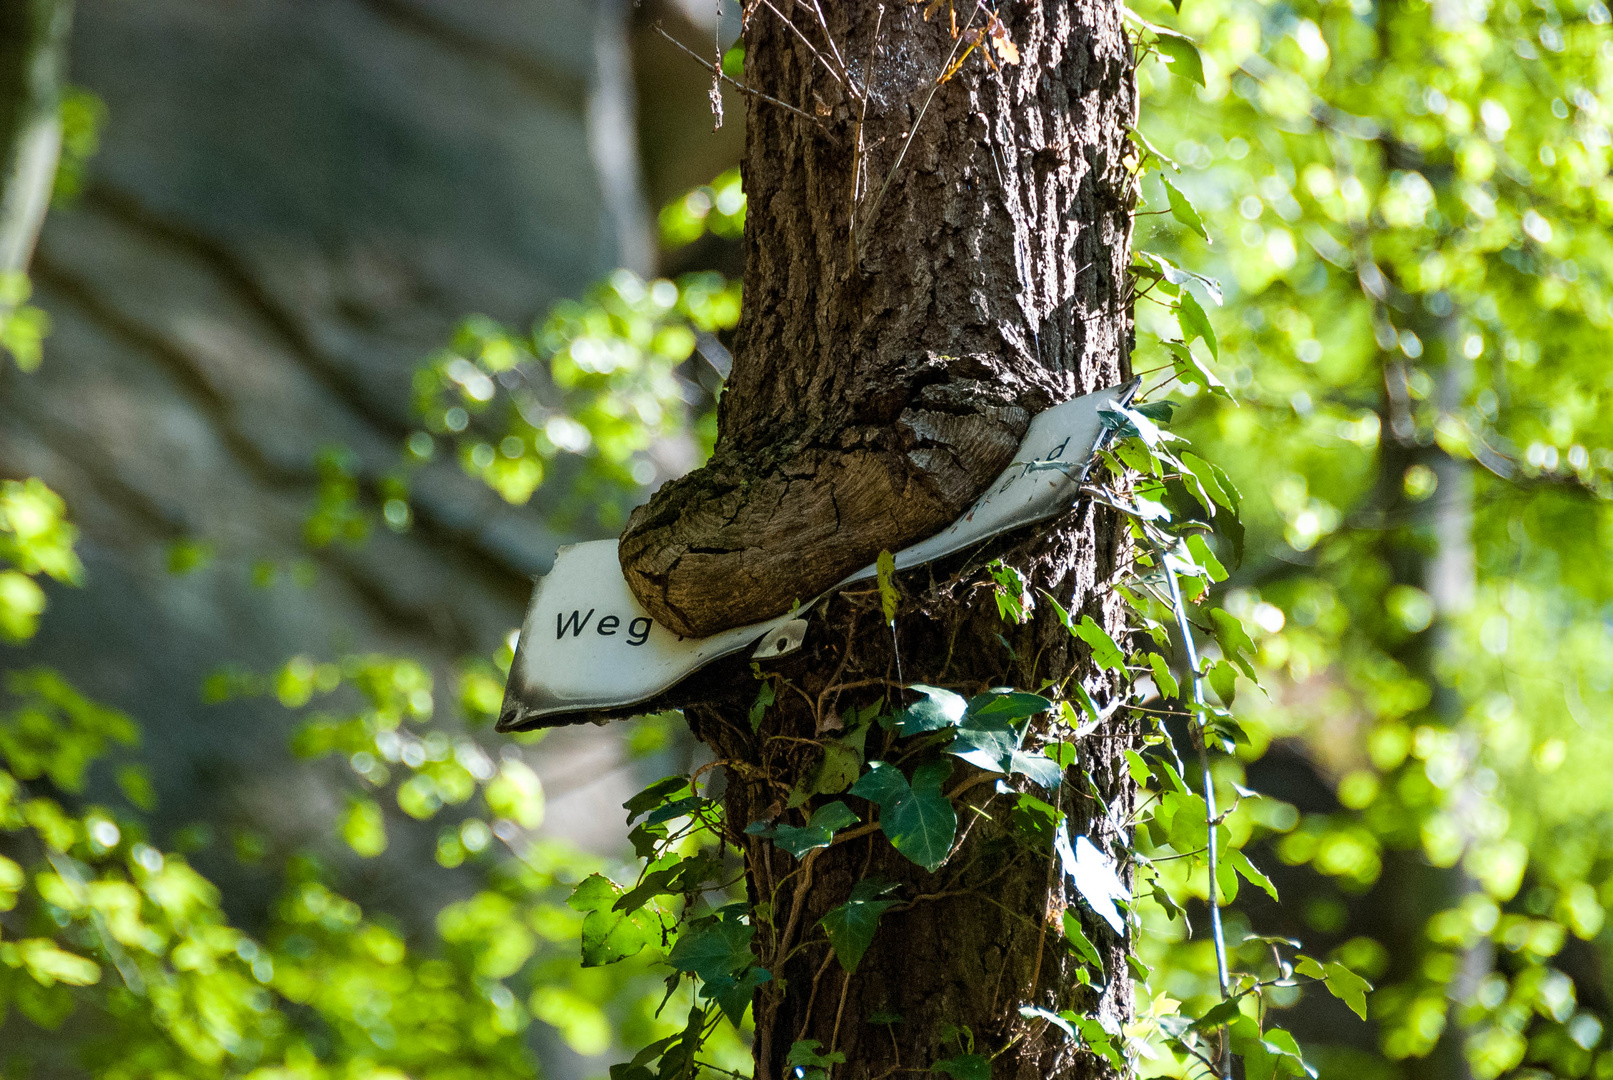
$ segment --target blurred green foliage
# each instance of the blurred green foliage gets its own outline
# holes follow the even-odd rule
[[[1362,992],[1337,963],[1374,978],[1368,1038],[1331,1031],[1303,1047],[1323,1076],[1388,1077],[1452,1042],[1476,1076],[1613,1076],[1608,1036],[1613,852],[1609,551],[1613,541],[1610,389],[1613,37],[1602,1],[1192,0],[1182,9],[1139,2],[1140,82],[1137,369],[1181,402],[1173,426],[1197,447],[1160,469],[1139,421],[1114,462],[1149,478],[1134,493],[1211,519],[1217,494],[1241,491],[1242,532],[1221,515],[1183,558],[1192,596],[1220,603],[1207,679],[1246,737],[1216,768],[1223,899],[1270,884],[1244,850],[1285,864],[1284,906],[1228,911],[1233,963],[1282,981],[1283,946],[1259,934],[1294,923],[1323,945],[1309,974],[1354,1007]],[[436,823],[440,872],[474,875],[423,942],[338,894],[318,856],[282,857],[284,895],[258,938],[232,928],[213,885],[145,837],[152,785],[129,756],[138,729],[46,670],[13,673],[0,731],[0,1008],[70,1039],[83,1063],[108,1076],[523,1076],[535,1071],[523,1035],[535,1017],[582,1054],[647,1052],[618,1071],[637,1079],[701,1046],[719,1068],[746,1068],[741,1034],[718,1019],[742,1014],[751,923],[695,887],[725,882],[717,806],[677,779],[640,807],[634,864],[608,864],[528,834],[543,823],[542,785],[518,757],[494,759],[470,734],[497,712],[509,650],[461,668],[451,695],[405,657],[293,658],[271,675],[220,673],[208,695],[265,694],[301,715],[295,750],[352,774],[329,828],[359,858],[383,858],[402,819]],[[657,479],[649,448],[691,427],[692,382],[679,372],[699,338],[737,324],[739,285],[708,274],[646,282],[622,271],[524,334],[472,318],[416,378],[423,428],[407,441],[405,463],[421,464],[445,443],[461,466],[516,504],[557,476],[605,529],[620,524],[621,496]],[[1189,1075],[1165,1040],[1218,1001],[1213,949],[1187,926],[1210,894],[1204,800],[1152,757],[1131,763],[1153,806],[1139,822],[1139,961],[1152,969],[1130,1036],[1144,1074]],[[0,633],[26,640],[46,606],[40,575],[75,584],[81,575],[60,500],[34,479],[0,490]],[[325,454],[309,542],[363,542],[371,494],[387,527],[408,528],[407,471],[368,492],[348,455]],[[733,171],[669,204],[659,219],[666,247],[742,233],[745,201]],[[0,342],[25,370],[37,365],[45,323],[17,276],[0,283]],[[1276,752],[1299,754],[1325,787],[1325,811],[1245,791]],[[1180,669],[1110,641],[1105,652],[1168,700],[1181,696]],[[127,805],[86,804],[84,781],[98,767],[115,777]],[[1004,618],[1022,618],[1028,598],[1005,566],[997,579]],[[645,753],[666,741],[666,718],[647,719],[629,737]],[[1264,1066],[1297,1069],[1298,1049],[1272,1037]],[[1050,819],[1029,795],[1013,811],[1033,835]],[[94,117],[69,123],[69,146],[93,147]],[[1275,983],[1260,1005],[1280,1015],[1298,995]],[[205,558],[205,541],[172,552],[176,573]],[[799,1067],[815,1075],[834,1063],[802,1045]],[[1433,565],[1459,570],[1454,589],[1427,578]],[[1139,595],[1147,632],[1166,614]],[[971,1044],[947,1069],[980,1064]],[[1067,945],[1091,951],[1077,919]],[[886,900],[857,898],[875,920]],[[241,858],[266,857],[242,837]]]
[[[1210,398],[1168,342],[1190,338],[1154,299],[1195,290],[1212,312],[1214,297],[1197,282],[1161,280],[1139,304],[1138,370],[1170,365],[1188,398],[1179,424],[1244,490],[1248,559],[1228,584],[1225,605],[1253,631],[1267,697],[1239,697],[1241,718],[1257,737],[1241,754],[1254,772],[1270,740],[1291,740],[1334,792],[1334,810],[1273,818],[1281,861],[1316,873],[1289,918],[1387,985],[1371,998],[1376,1055],[1349,1037],[1315,1055],[1325,1075],[1397,1076],[1400,1062],[1450,1042],[1476,1075],[1611,1076],[1604,906],[1613,903],[1609,719],[1612,685],[1607,575],[1613,457],[1609,426],[1613,181],[1609,175],[1613,37],[1603,2],[1267,3],[1186,3],[1176,25],[1202,44],[1202,86],[1161,62],[1141,65],[1143,136],[1166,164],[1142,187],[1149,211],[1174,208],[1167,180],[1195,204],[1213,246],[1188,229],[1139,226],[1137,246],[1223,281],[1226,305],[1213,318],[1219,341],[1193,345],[1194,359],[1232,389],[1237,407]],[[1210,992],[1206,954],[1177,949],[1177,994]]]

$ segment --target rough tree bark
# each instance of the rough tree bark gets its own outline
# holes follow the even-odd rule
[[[622,540],[623,567],[648,610],[683,632],[705,633],[780,612],[876,557],[941,529],[1009,462],[1031,416],[1049,405],[1128,377],[1131,327],[1127,287],[1133,190],[1125,159],[1136,102],[1130,46],[1111,0],[1003,4],[998,12],[1016,52],[976,50],[949,81],[936,78],[962,52],[948,28],[986,29],[984,7],[900,4],[756,1],[747,7],[745,82],[801,112],[752,96],[747,106],[745,309],[711,465],[663,490],[633,518]],[[755,998],[757,1080],[784,1077],[790,1044],[808,1038],[848,1055],[835,1076],[863,1080],[961,1053],[945,1026],[967,1027],[999,1077],[1098,1076],[1103,1067],[1019,1007],[1075,1008],[1118,1024],[1131,1009],[1125,945],[1081,908],[1089,936],[1107,951],[1109,979],[1101,992],[1078,990],[1058,919],[1076,900],[1049,860],[1009,844],[999,777],[959,764],[945,790],[959,795],[960,843],[934,876],[909,863],[872,831],[810,854],[803,865],[742,830],[747,822],[781,815],[798,824],[813,806],[786,811],[785,796],[851,708],[900,697],[900,681],[939,684],[967,694],[1002,684],[1036,690],[1073,676],[1103,701],[1115,694],[1043,602],[1021,627],[1001,622],[981,566],[999,555],[1066,606],[1119,632],[1120,606],[1108,587],[1127,551],[1123,526],[1109,511],[1083,504],[1061,519],[906,575],[894,633],[885,626],[875,590],[844,593],[826,603],[801,653],[777,667],[777,699],[754,734],[747,714],[758,687],[747,679],[686,714],[694,730],[727,765],[726,809],[734,839],[745,851],[752,902],[778,900],[754,914],[760,962],[776,976]],[[1132,802],[1120,752],[1130,736],[1112,721],[1088,737],[1059,801],[1074,831],[1112,848]],[[843,974],[813,926],[867,876],[900,883],[899,899],[855,975]],[[869,760],[902,753],[878,727],[867,738]],[[879,1012],[903,1018],[889,1027],[869,1022]],[[872,807],[849,798],[866,822]]]

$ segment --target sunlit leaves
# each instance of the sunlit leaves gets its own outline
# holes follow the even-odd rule
[[[962,718],[967,705],[966,700],[952,691],[920,684],[916,684],[908,688],[920,695],[919,699],[909,705],[897,715],[896,722],[903,736],[939,730],[956,724]]]
[[[659,941],[659,923],[653,916],[642,911],[623,913],[616,911],[614,906],[623,893],[621,889],[602,875],[592,874],[579,884],[566,903],[573,909],[585,913],[581,936],[583,966],[590,967],[610,964],[636,954],[653,941]]]

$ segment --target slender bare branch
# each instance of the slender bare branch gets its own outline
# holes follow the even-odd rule
[[[660,24],[656,23],[653,27],[660,35],[685,53],[702,66],[733,86],[739,91],[778,106],[805,119],[822,128],[821,120],[799,108],[772,96],[752,88],[723,73],[720,68],[704,59],[665,30]]]

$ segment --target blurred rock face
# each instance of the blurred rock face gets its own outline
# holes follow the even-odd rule
[[[366,546],[307,551],[301,529],[316,495],[315,454],[338,442],[354,451],[359,476],[376,479],[392,466],[409,427],[410,373],[463,315],[477,310],[520,325],[617,265],[646,269],[651,237],[639,192],[624,0],[79,0],[70,79],[104,99],[109,116],[85,197],[49,219],[33,267],[39,299],[56,325],[38,374],[0,373],[0,476],[38,475],[63,494],[82,529],[88,588],[58,591],[36,644],[0,652],[0,666],[53,663],[85,691],[139,718],[160,800],[159,829],[207,820],[223,840],[234,825],[256,827],[281,851],[327,835],[340,798],[331,776],[286,754],[291,715],[270,702],[200,703],[201,679],[225,660],[265,672],[295,652],[400,651],[435,664],[443,691],[448,660],[492,648],[519,621],[531,574],[544,568],[557,542],[536,508],[510,509],[443,461],[420,474],[413,531],[374,530]],[[422,895],[399,876],[412,860],[430,860],[429,837],[398,832],[387,858],[365,866],[374,895],[429,914],[442,898]],[[168,572],[169,545],[184,539],[211,544],[213,561],[182,578]],[[230,892],[268,898],[225,859],[199,858]],[[563,747],[546,744],[540,773],[565,770]],[[269,586],[253,583],[253,567],[277,568]]]

